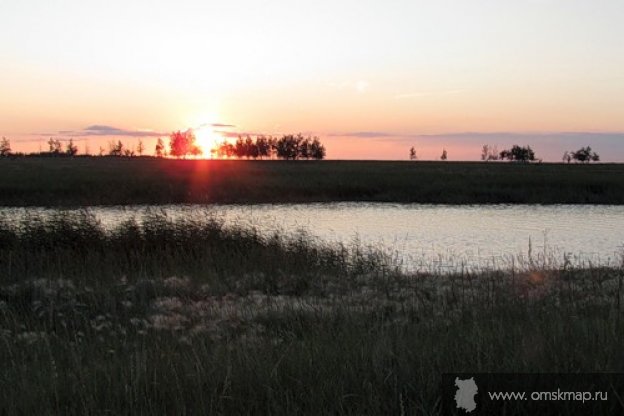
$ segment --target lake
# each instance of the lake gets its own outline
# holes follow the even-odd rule
[[[267,235],[277,231],[291,235],[301,231],[319,242],[351,244],[357,242],[363,246],[378,248],[392,255],[395,260],[409,270],[426,269],[455,269],[462,266],[503,268],[521,262],[549,260],[561,265],[566,254],[572,263],[621,264],[624,250],[624,206],[586,205],[437,205],[370,203],[320,203],[316,204],[238,205],[183,205],[94,207],[89,209],[102,223],[104,227],[111,227],[119,222],[133,217],[139,220],[150,210],[163,212],[172,218],[215,218],[223,220],[225,224],[252,227]],[[0,214],[10,220],[18,220],[28,214],[49,214],[57,210],[42,208],[6,208],[0,208]]]

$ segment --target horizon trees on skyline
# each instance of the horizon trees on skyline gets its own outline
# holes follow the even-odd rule
[[[600,161],[600,157],[597,153],[592,150],[590,146],[582,147],[576,151],[568,151],[564,152],[562,159],[565,162],[569,163],[573,160],[576,162],[585,163],[596,162]]]
[[[99,156],[130,157],[140,156],[175,157],[210,155],[222,158],[255,159],[274,158],[290,160],[303,159],[325,159],[326,149],[318,137],[288,134],[280,138],[262,135],[240,137],[233,143],[226,140],[205,152],[196,142],[194,133],[190,129],[184,132],[179,131],[171,133],[169,147],[172,146],[171,137],[175,146],[180,137],[190,142],[181,145],[187,147],[189,153],[177,152],[168,152],[162,137],[157,139],[153,154],[145,154],[145,145],[141,138],[135,146],[127,146],[120,140],[108,142],[108,150],[101,146],[99,148]],[[80,154],[78,146],[72,136],[68,139],[50,137],[47,141],[48,151],[41,151],[41,140],[39,152],[14,152],[8,137],[2,137],[0,144],[0,156],[18,157],[23,156],[97,156],[98,152],[92,155],[89,151],[89,142],[84,143],[84,152]],[[496,145],[483,144],[480,157],[481,161],[502,160],[528,162],[537,161],[542,163],[542,158],[536,158],[535,153],[530,145],[524,146],[515,145],[498,153]],[[588,145],[577,150],[565,151],[559,161],[566,163],[576,162],[581,163],[601,162],[601,156]],[[444,161],[448,160],[448,151],[444,147],[438,159]],[[419,160],[414,146],[410,150],[410,160]],[[79,141],[86,140],[79,137]]]
[[[530,146],[525,146],[513,145],[511,149],[506,149],[500,152],[500,159],[505,160],[523,162],[528,162],[536,160],[534,152]]]
[[[288,160],[309,159],[321,160],[325,158],[326,150],[318,137],[305,137],[300,134],[296,135],[291,134],[285,135],[278,139],[272,136],[266,136],[262,135],[256,136],[255,140],[248,135],[244,138],[240,135],[234,144],[224,140],[214,151],[218,157],[225,158],[231,158],[235,157],[239,159],[245,158],[250,159],[276,158]]]
[[[169,154],[172,156],[185,158],[187,156],[198,156],[202,154],[202,149],[196,144],[196,137],[192,130],[190,129],[184,132],[178,131],[170,133],[170,150]]]
[[[11,154],[11,147],[9,139],[3,136],[1,140],[0,141],[0,156],[7,156]]]

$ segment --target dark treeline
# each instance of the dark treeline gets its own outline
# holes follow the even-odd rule
[[[184,132],[178,131],[171,134],[169,140],[169,152],[167,153],[163,140],[159,138],[155,147],[155,156],[160,157],[171,156],[181,158],[188,156],[196,156],[209,153],[220,158],[271,159],[275,158],[288,160],[307,159],[314,159],[319,160],[324,159],[326,152],[325,148],[318,137],[305,137],[300,134],[295,135],[289,134],[278,138],[271,136],[259,135],[254,138],[248,135],[244,138],[240,135],[234,144],[225,140],[214,149],[201,149],[196,141],[196,137],[191,129]]]
[[[300,134],[296,135],[285,135],[278,139],[274,137],[261,135],[253,139],[249,135],[244,138],[239,136],[236,142],[233,144],[226,141],[222,142],[215,151],[218,157],[222,157],[233,158],[231,157],[253,159],[274,158],[290,160],[303,159],[313,159],[320,160],[324,158],[326,154],[325,148],[320,141],[318,137],[305,137]]]
[[[279,138],[271,136],[257,135],[254,139],[249,135],[243,137],[239,136],[234,143],[224,140],[213,149],[203,149],[198,145],[194,131],[190,130],[173,132],[169,136],[168,150],[162,138],[158,138],[154,150],[154,156],[184,158],[210,155],[225,159],[239,158],[254,159],[282,159],[287,160],[310,159],[320,160],[326,157],[326,149],[318,137],[288,134]],[[79,151],[77,146],[71,138],[63,145],[60,139],[50,138],[47,143],[49,150],[30,153],[12,152],[10,140],[3,136],[0,142],[0,157],[38,156],[43,157],[73,157],[78,155]],[[505,149],[499,152],[496,145],[484,144],[480,156],[481,161],[497,161],[506,160],[514,162],[542,162],[542,158],[537,158],[534,150],[529,146],[514,145],[509,149]],[[126,146],[121,140],[108,142],[108,149],[99,147],[99,156],[131,157],[144,155],[145,147],[141,139],[135,147]],[[581,163],[600,162],[600,156],[588,145],[577,150],[565,151],[561,160],[568,163],[575,162]],[[409,149],[409,159],[415,161],[419,160],[415,147]],[[448,151],[444,148],[439,159],[445,162],[448,158]],[[82,156],[91,156],[87,145]]]

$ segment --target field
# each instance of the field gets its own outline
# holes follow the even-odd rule
[[[624,265],[610,268],[589,264],[580,268],[543,255],[521,257],[501,270],[460,268],[442,275],[427,270],[407,275],[385,253],[356,245],[325,245],[306,236],[261,235],[252,229],[225,226],[209,218],[175,221],[159,213],[150,213],[143,222],[127,221],[106,230],[86,211],[71,214],[59,211],[51,217],[30,216],[18,223],[0,219],[0,414],[412,414],[435,415],[442,414],[441,377],[444,372],[624,372],[624,303]],[[89,206],[107,204],[314,202],[323,201],[377,201],[437,203],[573,203],[624,204],[624,165],[587,165],[488,163],[299,161],[194,161],[141,158],[30,158],[0,159],[0,206]]]
[[[0,158],[0,206],[71,206],[188,203],[272,203],[354,201],[406,202],[462,204],[491,203],[566,204],[624,204],[624,164],[544,164],[425,162],[333,161],[201,161],[142,158],[81,157],[73,158],[25,158]]]
[[[479,371],[490,372],[624,372],[622,305],[624,270],[619,268],[552,266],[549,258],[538,257],[512,265],[505,271],[459,269],[447,275],[402,275],[383,254],[357,247],[312,245],[305,235],[289,238],[260,236],[252,230],[225,228],[213,221],[175,222],[157,213],[142,223],[126,222],[107,232],[88,214],[59,214],[51,220],[33,217],[19,225],[0,222],[0,400],[1,414],[440,414],[440,377],[443,372]]]

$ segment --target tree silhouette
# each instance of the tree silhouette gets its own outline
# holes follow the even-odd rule
[[[61,154],[62,145],[59,139],[55,139],[51,138],[47,142],[49,146],[49,153],[57,155]]]
[[[447,159],[447,153],[446,149],[443,149],[443,151],[440,158],[442,161],[446,161]]]
[[[515,145],[509,150],[504,150],[500,152],[500,158],[504,160],[505,159],[512,161],[527,162],[536,160],[534,151],[528,146],[523,147]]]
[[[144,145],[142,141],[143,140],[139,140],[137,147],[137,154],[138,152],[139,156],[142,156],[145,149]]]
[[[599,161],[600,159],[599,155],[595,152],[593,152],[590,146],[586,146],[588,147],[583,147],[578,150],[571,153],[571,158],[578,162],[584,163],[588,163],[592,161]]]
[[[109,155],[112,156],[116,156],[118,157],[123,155],[124,147],[124,146],[120,139],[117,143],[113,142],[109,142]]]
[[[163,141],[162,138],[159,137],[155,146],[155,153],[156,157],[164,157],[165,150],[165,146]]]
[[[312,140],[310,144],[310,157],[317,160],[321,160],[325,158],[326,154],[326,150],[325,148],[321,143],[319,138],[315,136]]]
[[[284,135],[277,141],[276,146],[276,153],[278,158],[289,160],[294,160],[298,158],[299,154],[299,148],[300,136],[288,135]]]
[[[256,139],[256,146],[258,150],[258,155],[261,159],[265,157],[270,157],[272,152],[271,143],[270,145],[269,139],[268,139],[264,136],[258,136]]]
[[[0,156],[1,156],[5,157],[10,155],[11,153],[11,149],[10,142],[6,137],[2,137],[0,141]]]
[[[481,156],[481,160],[483,161],[498,160],[500,156],[496,145],[492,146],[487,144],[484,144],[482,148]]]
[[[189,155],[196,156],[202,153],[199,147],[196,143],[196,138],[192,130],[188,130],[184,132],[179,131],[171,133],[170,138],[170,155],[180,158],[181,157],[185,157]]]
[[[409,151],[409,159],[412,160],[417,160],[417,156],[416,151],[414,147],[411,147]]]
[[[245,140],[244,147],[245,155],[248,159],[249,158],[257,159],[259,155],[259,152],[257,144],[249,135],[247,135]]]
[[[70,139],[66,146],[66,151],[65,153],[69,156],[75,156],[78,152],[78,147],[74,144],[73,139]]]

